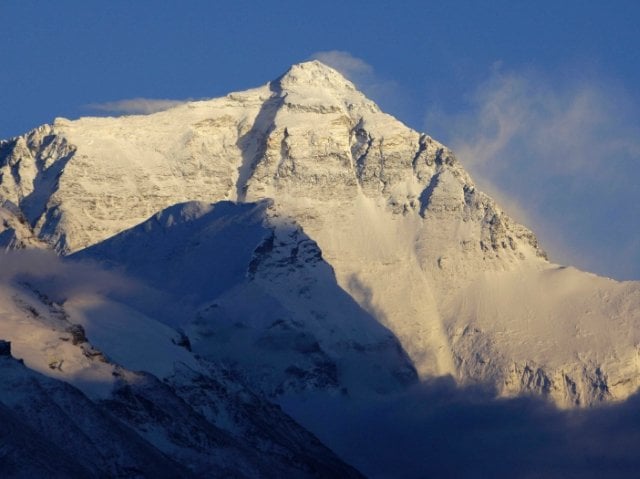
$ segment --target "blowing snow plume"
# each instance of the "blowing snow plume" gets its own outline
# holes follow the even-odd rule
[[[640,251],[637,234],[640,229],[640,222],[632,207],[640,201],[640,187],[635,179],[640,175],[640,119],[634,116],[624,89],[607,79],[588,82],[582,80],[554,81],[532,70],[516,72],[504,71],[497,66],[490,77],[473,92],[467,111],[459,114],[429,114],[426,124],[428,128],[437,127],[483,188],[500,200],[509,211],[535,229],[556,261],[567,262],[583,268],[620,279],[640,279]]]

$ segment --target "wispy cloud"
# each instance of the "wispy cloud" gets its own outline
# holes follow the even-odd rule
[[[353,82],[372,77],[374,73],[373,67],[363,60],[354,56],[347,51],[332,50],[330,51],[322,51],[314,53],[311,57],[337,70]]]
[[[640,174],[640,122],[623,89],[609,80],[583,80],[555,82],[535,71],[505,72],[498,66],[472,96],[467,111],[450,114],[434,112],[427,116],[427,128],[436,125],[448,133],[444,139],[474,175],[481,187],[501,198],[508,211],[534,228],[556,261],[575,263],[579,266],[619,278],[640,278],[640,250],[633,246],[640,235],[640,221],[635,210],[640,202],[640,189],[636,180]]]
[[[116,273],[104,269],[99,265],[89,261],[79,262],[65,260],[48,250],[27,250],[21,250],[4,252],[0,253],[0,288],[5,284],[17,281],[27,280],[31,283],[44,285],[52,297],[62,300],[75,294],[105,294],[116,293],[128,294],[132,291],[140,291],[140,287],[136,282]]]
[[[466,137],[455,136],[453,145],[461,156],[471,165],[489,165],[503,167],[515,162],[523,163],[519,158],[535,158],[536,163],[556,174],[602,175],[601,167],[621,156],[638,155],[640,151],[640,141],[629,125],[623,99],[612,95],[595,84],[590,85],[585,83],[570,86],[560,90],[553,88],[549,81],[533,72],[523,73],[506,73],[496,70],[488,81],[479,88],[473,98],[471,111],[459,116],[456,126]],[[519,153],[516,158],[510,153]]]
[[[89,108],[95,110],[113,113],[128,114],[148,114],[166,110],[184,103],[190,100],[151,99],[149,98],[134,98],[130,99],[126,99],[109,102],[99,103],[93,103],[86,106]]]

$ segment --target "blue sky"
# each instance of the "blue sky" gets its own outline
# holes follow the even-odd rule
[[[535,230],[553,260],[620,279],[640,279],[640,28],[640,3],[632,1],[456,1],[438,2],[322,1],[140,1],[0,0],[0,106],[0,139],[16,135],[61,116],[72,118],[87,115],[149,110],[170,104],[155,101],[213,97],[262,84],[284,72],[289,65],[317,56],[341,69],[384,109],[414,128],[425,132],[451,146],[482,187],[499,199],[504,209]]]

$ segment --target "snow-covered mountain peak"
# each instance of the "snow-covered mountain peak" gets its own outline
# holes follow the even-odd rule
[[[352,82],[345,78],[342,74],[318,61],[312,61],[293,65],[286,73],[268,84],[272,94],[272,99],[275,99],[281,110],[287,112],[333,114],[337,113],[344,117],[351,118],[351,122],[356,122],[369,113],[380,113],[379,109],[375,103],[364,96],[355,86]]]
[[[356,87],[340,73],[334,69],[317,60],[313,60],[292,65],[287,72],[277,79],[276,83],[280,85],[283,90],[292,89],[298,86],[313,86],[326,89],[355,91]]]
[[[568,341],[575,330],[596,335],[612,317],[631,329],[637,317],[616,312],[597,299],[588,314],[603,320],[581,324],[566,297],[571,290],[581,305],[603,288],[622,305],[633,309],[637,303],[637,284],[626,288],[598,282],[579,273],[562,275],[546,258],[533,233],[506,215],[493,199],[479,191],[450,149],[383,112],[334,69],[315,61],[294,65],[278,79],[257,88],[211,100],[192,102],[151,115],[59,121],[0,144],[0,200],[16,205],[19,211],[2,213],[5,243],[18,244],[13,237],[37,237],[64,255],[109,242],[109,260],[121,262],[124,243],[144,259],[157,240],[156,259],[191,270],[184,272],[213,304],[231,283],[257,289],[256,298],[275,297],[278,303],[295,305],[311,318],[317,318],[317,306],[299,299],[286,268],[300,266],[311,282],[321,270],[330,272],[330,286],[354,299],[362,314],[373,317],[397,337],[421,377],[451,374],[464,381],[480,379],[496,383],[498,390],[509,392],[534,388],[526,375],[535,366],[550,384],[544,391],[567,403],[586,404],[598,398],[595,370],[617,379],[607,386],[611,397],[625,397],[640,383],[640,369],[634,359],[636,337],[620,340],[613,363],[602,360],[614,341]],[[564,337],[563,349],[579,359],[573,363],[553,348],[530,351],[512,345]],[[191,233],[171,244],[188,247],[169,250],[163,235],[190,231],[194,225],[207,226],[196,238]],[[318,252],[325,265],[317,270],[300,262],[302,247]],[[239,256],[219,254],[239,241],[258,240],[243,250],[247,265],[238,261]],[[551,278],[558,283],[559,297],[542,301],[528,291],[546,292]],[[263,241],[270,254],[252,262],[252,250]],[[140,270],[155,275],[165,270],[145,261]],[[579,394],[561,380],[565,374],[584,391]],[[251,205],[268,205],[268,226],[263,226],[262,209]],[[291,229],[276,227],[286,217],[297,225]],[[202,316],[213,321],[221,313],[214,308]],[[547,330],[528,327],[529,321],[550,326]],[[123,242],[109,240],[132,228]],[[569,327],[559,320],[548,324],[548,318],[568,318]],[[238,236],[224,223],[232,217]],[[506,293],[489,294],[498,283]],[[238,298],[226,297],[229,312]],[[239,203],[245,203],[232,215],[224,216]],[[282,282],[272,291],[274,276]],[[212,267],[201,269],[205,257]],[[20,229],[20,217],[26,218],[25,228]],[[266,308],[269,322],[275,310]],[[583,281],[584,289],[571,289]],[[165,273],[158,280],[168,284]]]

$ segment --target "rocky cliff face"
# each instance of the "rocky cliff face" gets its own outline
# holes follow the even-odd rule
[[[273,278],[285,257],[304,250],[300,237],[311,242],[331,269],[338,287],[352,298],[360,308],[396,336],[421,377],[450,374],[463,382],[488,381],[504,394],[539,392],[566,406],[626,397],[637,388],[640,372],[638,362],[640,288],[637,283],[618,283],[549,264],[533,233],[507,216],[491,198],[479,191],[451,151],[430,137],[412,130],[378,108],[337,72],[315,61],[293,66],[286,74],[262,87],[212,100],[192,102],[153,115],[116,118],[86,118],[75,121],[59,119],[24,136],[0,143],[0,195],[18,206],[37,237],[64,255],[94,246],[142,222],[163,209],[185,201],[271,202],[264,219],[266,225],[294,224],[299,238],[287,237],[286,229],[275,226],[270,255],[259,255],[270,247],[267,241],[255,249],[256,259],[243,270],[263,292],[287,282],[286,277]],[[286,303],[292,294],[279,286],[277,301]],[[223,291],[215,290],[207,298],[210,307]],[[213,314],[202,304],[201,318]],[[118,264],[117,250],[109,259]],[[227,305],[241,304],[226,297]]]
[[[29,248],[48,248],[47,244],[37,238],[27,220],[22,212],[15,204],[6,199],[0,206],[0,248],[4,250],[11,250]]]

